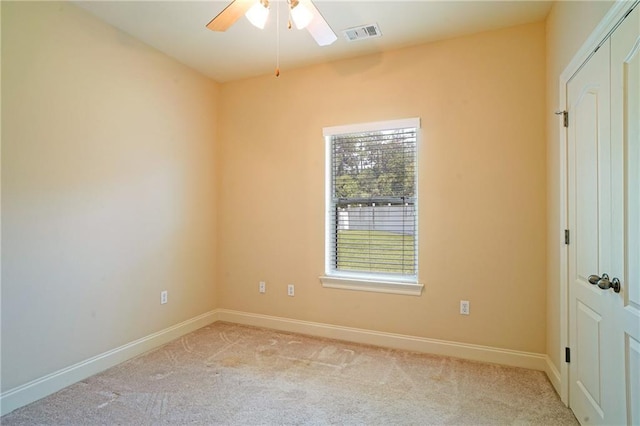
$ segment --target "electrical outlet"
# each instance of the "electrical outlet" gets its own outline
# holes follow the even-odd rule
[[[166,304],[168,301],[168,290],[167,292],[166,290],[161,292],[160,301],[161,304]]]
[[[460,314],[465,315],[469,315],[470,313],[470,305],[469,301],[461,300],[460,303]]]
[[[290,296],[294,296],[294,286],[293,284],[289,284],[287,290],[287,295]]]
[[[266,283],[264,281],[260,281],[259,284],[259,292],[261,293],[265,293],[266,291]]]

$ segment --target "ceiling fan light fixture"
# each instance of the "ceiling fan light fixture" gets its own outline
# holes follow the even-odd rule
[[[291,17],[297,29],[302,29],[308,26],[313,18],[312,12],[297,0],[291,0],[290,3]]]
[[[253,25],[260,29],[264,29],[269,13],[269,5],[268,0],[259,0],[247,11],[245,15],[252,25]]]

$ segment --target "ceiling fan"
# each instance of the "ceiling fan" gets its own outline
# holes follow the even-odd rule
[[[337,40],[337,36],[322,16],[311,0],[286,0],[290,14],[289,27],[290,29],[292,20],[298,29],[306,28],[318,45],[323,46],[329,45]],[[259,28],[263,29],[269,14],[269,0],[233,0],[228,6],[207,24],[207,28],[214,31],[224,32],[234,24],[240,18],[245,15],[253,25]]]

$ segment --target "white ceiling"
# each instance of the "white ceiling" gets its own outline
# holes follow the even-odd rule
[[[271,14],[265,30],[254,28],[244,16],[225,33],[209,31],[205,25],[225,7],[231,0],[189,1],[147,1],[75,1],[78,5],[104,21],[126,32],[183,63],[220,82],[273,73],[276,65],[276,10],[280,9],[280,68],[282,73],[300,66],[375,53],[406,46],[543,20],[551,9],[551,2],[514,0],[508,1],[410,1],[314,0],[315,5],[338,36],[338,40],[330,46],[319,47],[307,31],[286,28],[287,11],[285,0],[271,0]],[[342,33],[343,29],[377,22],[383,37],[348,42]]]

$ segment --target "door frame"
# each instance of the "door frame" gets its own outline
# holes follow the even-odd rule
[[[569,366],[564,360],[564,348],[569,347],[569,287],[568,264],[568,246],[564,242],[564,230],[568,228],[568,129],[564,127],[562,119],[557,119],[557,131],[559,135],[559,142],[558,146],[560,174],[559,207],[560,228],[562,235],[558,236],[560,259],[559,281],[560,285],[560,337],[561,359],[559,383],[560,389],[558,389],[561,400],[565,405],[569,406]],[[607,39],[627,12],[639,0],[616,0],[609,10],[585,41],[561,74],[559,81],[559,94],[558,107],[559,111],[567,111],[567,84],[589,59],[601,43]]]

